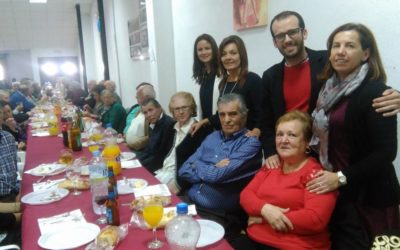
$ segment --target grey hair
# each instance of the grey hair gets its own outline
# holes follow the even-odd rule
[[[239,112],[243,115],[247,115],[248,111],[246,104],[242,96],[238,94],[234,93],[228,93],[230,94],[226,94],[220,97],[219,98],[217,104],[218,108],[221,104],[225,104],[237,101],[239,104]]]
[[[154,99],[156,98],[156,94],[154,89],[152,85],[143,85],[136,91],[141,91],[143,95],[145,98],[146,99]]]

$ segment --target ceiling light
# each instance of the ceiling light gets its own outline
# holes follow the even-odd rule
[[[49,76],[53,76],[57,74],[58,72],[58,66],[57,68],[56,64],[49,62],[46,63],[41,66],[41,70],[47,75]]]
[[[76,74],[77,70],[77,69],[76,65],[70,62],[65,62],[65,63],[61,65],[61,70],[67,75],[72,75]]]
[[[30,3],[47,3],[47,0],[29,0]]]

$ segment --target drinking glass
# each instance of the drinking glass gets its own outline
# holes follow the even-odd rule
[[[146,200],[143,209],[143,217],[146,222],[151,229],[152,229],[153,235],[153,240],[148,243],[147,247],[150,249],[157,249],[162,247],[164,243],[157,239],[156,229],[160,222],[163,216],[163,208],[161,200],[157,199],[148,199],[150,200]]]
[[[72,164],[73,160],[73,153],[71,149],[64,149],[60,151],[59,162],[59,163],[68,165],[68,166]]]
[[[106,208],[105,203],[107,200],[108,196],[106,195],[99,195],[94,198],[94,201],[99,205],[100,211],[100,217],[95,221],[99,224],[105,224],[107,221],[106,212]]]
[[[80,166],[73,165],[73,166],[67,168],[66,173],[67,178],[72,182],[74,190],[72,194],[76,196],[81,194],[82,192],[77,190],[77,188],[81,173],[81,170]]]

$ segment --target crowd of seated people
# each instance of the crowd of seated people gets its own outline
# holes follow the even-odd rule
[[[283,60],[267,69],[261,77],[249,70],[246,48],[242,39],[236,35],[225,37],[219,47],[209,34],[201,34],[194,43],[193,66],[193,77],[200,86],[198,108],[192,93],[178,92],[171,96],[168,108],[170,117],[156,98],[155,87],[145,81],[136,86],[136,104],[125,109],[120,97],[116,92],[116,83],[111,80],[90,83],[89,93],[85,93],[77,84],[71,86],[64,97],[84,110],[83,114],[101,123],[103,127],[111,127],[124,137],[129,148],[134,151],[142,165],[183,199],[195,204],[201,216],[218,222],[226,229],[225,237],[235,249],[368,249],[376,234],[400,230],[400,188],[392,162],[396,156],[396,114],[400,109],[400,93],[385,86],[386,78],[375,40],[371,32],[364,25],[347,24],[336,29],[329,38],[327,51],[316,51],[306,47],[304,42],[308,35],[303,18],[297,12],[284,11],[272,18],[270,29],[274,45],[283,56]],[[35,104],[44,98],[39,88],[26,79],[0,89],[1,113],[0,150],[18,141],[18,149],[23,149],[26,138],[23,126]],[[0,177],[8,182],[0,187],[0,202],[18,202],[16,198],[18,193],[17,186],[3,170]],[[0,224],[13,231],[19,220],[18,209],[2,211],[0,203],[0,215],[8,224]],[[1,156],[1,160],[7,159],[7,167],[14,170],[14,155]],[[385,195],[378,194],[384,187]]]

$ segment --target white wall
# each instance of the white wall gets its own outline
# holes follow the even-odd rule
[[[400,90],[400,76],[398,67],[399,63],[400,49],[397,45],[398,37],[400,37],[400,29],[398,29],[400,17],[400,5],[397,0],[388,0],[384,1],[374,0],[341,0],[331,1],[309,0],[268,0],[268,20],[278,13],[285,10],[293,10],[299,12],[304,18],[309,35],[305,45],[315,49],[325,49],[326,40],[332,30],[338,26],[347,22],[360,22],[369,26],[375,35],[388,77],[388,84]],[[237,34],[242,37],[247,47],[249,62],[249,69],[261,75],[265,69],[282,60],[278,50],[274,48],[269,30],[269,26],[262,28],[237,32],[233,28],[232,1],[220,0],[172,0],[173,8],[173,16],[176,68],[177,89],[190,91],[198,96],[198,87],[191,78],[193,58],[193,43],[196,37],[203,33],[209,33],[219,42],[225,37],[232,34]],[[400,173],[400,152],[395,163],[398,173]],[[400,121],[398,127],[398,140],[400,143]]]
[[[31,64],[31,55],[30,50],[13,50],[15,51],[0,52],[7,55],[6,59],[7,63],[7,76],[10,80],[15,77],[18,82],[21,78],[29,77],[27,78],[32,78],[33,76],[33,72]]]
[[[114,50],[108,52],[118,54],[109,56],[115,64],[114,58],[118,58],[118,70],[111,75],[118,74],[120,82],[119,86],[124,104],[128,106],[133,103],[134,88],[140,81],[149,81],[155,84],[162,104],[165,108],[171,94],[175,91],[183,90],[192,92],[198,98],[198,87],[191,78],[193,58],[193,43],[196,37],[203,33],[210,33],[219,42],[225,37],[232,34],[237,34],[244,40],[248,53],[250,70],[261,75],[264,70],[283,59],[273,44],[269,30],[269,26],[237,32],[233,28],[233,11],[232,0],[179,0],[161,1],[147,0],[150,50],[151,56],[150,61],[134,62],[129,59],[127,28],[127,22],[137,9],[137,0],[121,0],[114,1],[113,12],[116,30],[106,36],[116,36],[108,39],[112,39]],[[397,68],[400,49],[396,43],[400,33],[398,26],[400,18],[400,6],[397,0],[355,0],[351,1],[345,0],[328,1],[312,0],[268,0],[268,20],[278,13],[284,10],[293,10],[298,12],[304,17],[309,36],[305,45],[314,49],[324,49],[327,37],[334,28],[346,22],[362,22],[371,28],[376,37],[388,76],[388,84],[400,90],[400,75]],[[400,153],[395,164],[400,172]]]
[[[88,81],[93,80],[94,80],[98,81],[97,74],[97,69],[95,51],[94,35],[92,27],[92,19],[90,14],[82,14],[81,19],[82,26],[82,30],[84,45],[85,61],[86,69],[82,70],[86,70],[86,74],[87,78]]]
[[[40,82],[40,80],[38,60],[39,57],[60,57],[75,56],[79,58],[80,60],[80,56],[78,50],[78,44],[76,49],[72,48],[59,48],[39,49],[32,49],[31,52],[31,61],[33,72],[33,80],[37,82]]]

